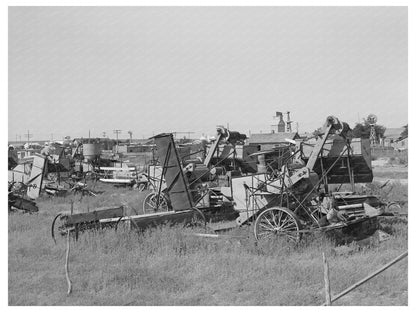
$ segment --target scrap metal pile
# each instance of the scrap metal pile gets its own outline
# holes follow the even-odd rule
[[[58,231],[65,234],[69,230],[77,233],[82,230],[128,222],[132,228],[139,229],[166,223],[201,223],[215,231],[253,224],[255,239],[279,237],[295,242],[299,241],[304,233],[316,231],[334,232],[346,239],[359,239],[373,233],[377,227],[377,216],[383,213],[384,204],[375,196],[359,195],[354,192],[354,183],[372,182],[371,160],[368,140],[352,139],[349,126],[331,115],[326,120],[321,133],[314,142],[289,142],[285,145],[269,151],[259,151],[256,147],[244,145],[245,135],[218,126],[216,140],[201,151],[203,157],[181,157],[172,134],[161,134],[154,137],[157,153],[157,163],[148,172],[146,177],[153,191],[145,198],[143,210],[145,214],[128,215],[122,207],[98,210],[90,213],[57,215],[51,228],[53,233],[55,221],[59,221]],[[351,183],[351,192],[335,192],[329,190],[329,184]]]
[[[81,196],[97,196],[98,192],[94,190],[97,180],[125,185],[133,185],[137,181],[138,174],[136,168],[131,168],[117,160],[102,157],[99,143],[85,143],[73,141],[73,144],[64,146],[60,144],[50,144],[46,143],[44,147],[35,151],[25,150],[18,152],[25,155],[20,158],[13,146],[9,146],[8,169],[8,176],[9,186],[8,201],[9,211],[38,212],[35,200],[43,193],[49,196],[65,196],[69,194],[81,194]]]

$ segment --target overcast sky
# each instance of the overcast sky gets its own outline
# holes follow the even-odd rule
[[[52,132],[55,140],[67,135],[88,137],[89,129],[92,136],[102,136],[103,131],[114,138],[113,129],[122,129],[121,138],[128,138],[127,130],[133,131],[133,138],[148,137],[161,132],[178,131],[193,131],[196,138],[203,134],[214,134],[216,125],[229,125],[230,129],[245,133],[268,132],[276,111],[290,111],[292,120],[298,122],[300,132],[312,131],[322,125],[327,115],[335,115],[352,125],[372,112],[378,116],[379,123],[388,127],[398,127],[407,124],[408,106],[407,93],[407,7],[114,7],[10,7],[9,12],[9,97],[8,118],[9,140],[14,140],[18,134],[23,139],[27,130],[34,134],[33,140],[50,139]]]

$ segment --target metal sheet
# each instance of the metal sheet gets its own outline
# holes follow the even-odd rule
[[[331,171],[328,175],[328,184],[350,183],[350,180],[348,172],[347,155],[346,151],[347,147],[345,141],[338,138],[326,140],[323,147],[322,154],[318,156],[319,160],[315,162],[313,169],[318,175],[322,176],[321,160],[324,168],[326,169],[330,168],[340,155],[344,152],[344,156],[334,165]],[[367,183],[372,182],[373,178],[371,163],[370,143],[368,139],[353,138],[350,143],[351,147],[350,163],[353,173],[355,183]],[[308,141],[309,145],[305,144],[301,145],[302,159],[307,162],[312,156],[313,149],[316,143]]]
[[[31,168],[30,178],[27,183],[34,185],[33,187],[29,187],[27,191],[27,194],[29,198],[34,199],[38,198],[41,189],[43,178],[45,168],[46,158],[38,154],[35,154],[33,159],[32,170]]]
[[[163,165],[168,194],[173,208],[176,211],[191,209],[194,205],[189,192],[188,184],[183,173],[182,166],[177,150],[175,146],[172,134],[162,134],[154,137],[157,150],[157,154],[161,165]]]

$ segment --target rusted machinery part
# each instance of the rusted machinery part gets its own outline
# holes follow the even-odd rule
[[[139,192],[144,192],[142,191],[146,190],[147,186],[147,182],[142,182],[144,183],[138,183],[138,187],[137,188]]]
[[[129,224],[133,224],[136,229],[136,230],[140,230],[139,226],[138,226],[134,220],[134,219],[129,216],[126,217],[130,220],[131,223]]]
[[[396,202],[392,202],[387,204],[387,209],[388,211],[393,210],[401,210],[402,208],[400,204]]]
[[[96,172],[92,171],[86,171],[83,176],[84,176],[84,181],[90,180],[95,181],[99,179],[99,175]]]
[[[157,203],[157,192],[150,192],[145,198],[143,202],[143,213],[155,212],[162,211],[168,211],[170,210],[169,205],[169,201],[165,194],[162,192],[160,193],[159,204],[158,206]]]
[[[239,141],[243,141],[243,140],[247,139],[247,136],[236,131],[231,131],[226,128],[222,126],[217,126],[217,133],[222,137],[221,139],[230,143],[235,143]]]
[[[284,207],[272,207],[264,210],[258,215],[255,221],[254,228],[254,233],[256,240],[273,237],[279,235],[286,237],[288,241],[296,243],[300,241],[302,234],[302,226],[298,218],[294,212]]]
[[[117,221],[114,227],[115,231],[117,231],[118,227],[118,226],[120,222],[123,218],[123,216],[121,216]]]
[[[347,135],[347,134],[350,129],[348,123],[340,121],[337,117],[333,116],[328,116],[326,120],[325,126],[329,126],[332,125],[332,131],[330,132],[340,135]]]
[[[192,220],[190,225],[193,226],[202,225],[206,230],[206,225],[207,223],[206,218],[203,212],[199,209],[195,207],[191,207],[194,212],[193,217],[192,215]]]
[[[227,140],[229,136],[228,130],[225,127],[221,126],[217,126],[217,132],[219,136],[220,134],[223,140]]]

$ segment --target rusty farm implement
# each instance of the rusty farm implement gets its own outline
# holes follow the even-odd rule
[[[216,139],[211,144],[203,159],[184,159],[180,157],[172,134],[161,134],[154,137],[160,170],[159,181],[155,181],[144,208],[144,214],[127,215],[123,206],[84,213],[67,213],[56,216],[52,226],[52,234],[57,223],[60,233],[77,232],[92,228],[116,226],[122,222],[128,222],[131,228],[140,229],[162,224],[193,223],[204,224],[214,232],[246,225],[253,225],[255,239],[280,238],[295,242],[299,241],[304,233],[316,231],[333,232],[342,238],[359,239],[374,232],[377,226],[377,216],[382,212],[383,204],[376,196],[355,194],[355,183],[365,183],[373,181],[369,143],[365,140],[351,138],[349,125],[331,116],[326,119],[320,135],[313,141],[297,142],[293,141],[269,151],[260,151],[255,147],[250,147],[239,155],[239,150],[248,146],[242,144],[247,136],[218,126]],[[349,192],[330,191],[329,185],[352,184]],[[279,155],[272,161],[266,161],[264,155]]]

